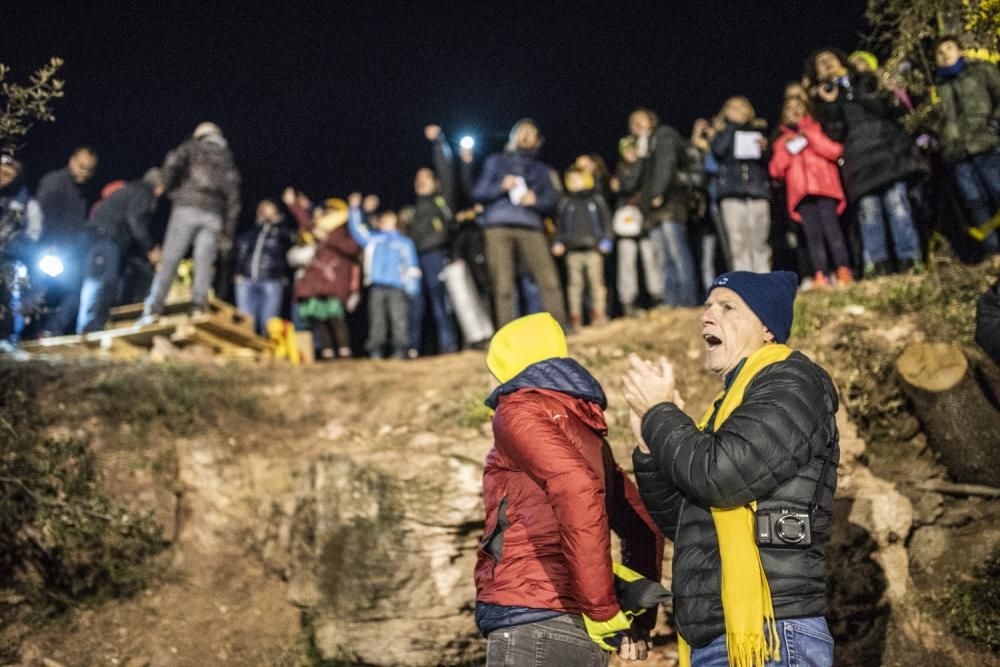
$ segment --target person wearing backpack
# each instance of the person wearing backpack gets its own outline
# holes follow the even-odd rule
[[[613,249],[610,213],[604,197],[596,191],[593,177],[581,167],[573,165],[565,173],[565,186],[568,192],[560,204],[557,220],[556,239],[552,249],[554,256],[565,256],[568,276],[567,286],[570,321],[574,328],[583,324],[583,308],[585,281],[589,289],[591,304],[590,324],[598,325],[606,323],[607,292],[604,279],[604,258]]]

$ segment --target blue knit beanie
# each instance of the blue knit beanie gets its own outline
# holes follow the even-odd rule
[[[725,287],[737,293],[773,335],[778,343],[785,343],[790,335],[793,318],[793,306],[798,284],[797,274],[786,271],[776,271],[768,273],[756,273],[744,271],[737,271],[721,275],[714,282],[708,292],[719,287]]]

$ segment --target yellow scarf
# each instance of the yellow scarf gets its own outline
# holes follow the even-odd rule
[[[726,509],[711,508],[720,547],[721,573],[721,593],[726,631],[726,641],[730,667],[763,667],[768,660],[778,661],[780,642],[777,632],[769,586],[761,562],[755,539],[755,501],[748,506]],[[768,344],[749,355],[730,388],[719,394],[697,426],[699,430],[704,430],[712,416],[715,402],[723,399],[714,420],[713,431],[717,430],[734,410],[741,405],[746,388],[757,373],[770,364],[786,359],[793,351],[783,344]],[[678,635],[680,667],[691,667],[690,647],[684,639]]]

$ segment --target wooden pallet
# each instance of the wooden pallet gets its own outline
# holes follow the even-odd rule
[[[231,305],[214,297],[209,298],[207,313],[195,316],[189,315],[192,303],[188,300],[176,300],[167,304],[162,315],[156,323],[140,327],[136,321],[142,316],[143,304],[131,304],[113,309],[108,329],[83,335],[55,337],[25,343],[22,348],[29,353],[42,354],[90,354],[99,353],[126,358],[139,356],[152,347],[154,338],[162,337],[179,346],[202,345],[222,355],[233,358],[255,358],[262,353],[269,354],[274,351],[274,343],[269,339],[258,336],[254,333],[252,318]]]
[[[250,315],[239,310],[234,306],[210,294],[206,307],[207,314],[219,317],[232,324],[253,333],[253,319]],[[110,329],[132,326],[142,315],[144,307],[142,303],[121,306],[114,308],[110,311],[108,325]],[[161,319],[190,314],[194,306],[193,302],[189,298],[175,300],[168,300],[164,305]]]

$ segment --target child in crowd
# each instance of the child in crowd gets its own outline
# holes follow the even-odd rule
[[[409,300],[418,294],[421,276],[414,242],[398,231],[398,218],[395,212],[386,211],[373,215],[375,230],[365,224],[361,208],[362,198],[359,193],[352,193],[348,201],[350,207],[348,225],[351,235],[364,251],[364,282],[368,289],[369,336],[366,347],[370,358],[383,359],[391,328],[393,358],[406,359],[409,345],[407,326]]]
[[[312,242],[313,253],[295,287],[299,321],[312,331],[320,359],[351,356],[351,343],[346,318],[348,313],[354,311],[360,299],[361,271],[359,262],[360,248],[346,227],[347,213],[343,200],[329,199],[325,207],[318,207],[316,217],[312,220],[303,208],[290,206],[289,209],[299,222],[301,234]]]
[[[784,103],[780,133],[773,146],[773,153],[769,165],[770,176],[785,181],[787,193],[787,207],[791,219],[802,224],[815,271],[814,286],[820,287],[829,286],[830,263],[827,252],[828,245],[836,270],[837,283],[841,286],[849,285],[852,281],[847,247],[841,230],[838,216],[845,211],[846,202],[840,179],[837,162],[843,153],[843,146],[829,138],[818,123],[808,114],[806,104],[799,97],[789,97]]]
[[[556,239],[551,250],[556,257],[565,255],[568,277],[567,289],[571,324],[576,328],[582,325],[585,279],[589,289],[591,304],[591,324],[604,324],[607,320],[606,314],[607,292],[604,281],[604,256],[610,253],[612,249],[610,213],[604,197],[595,191],[593,178],[590,172],[575,163],[565,172],[565,185],[568,192],[560,204],[557,219]]]
[[[712,151],[719,163],[718,184],[722,215],[727,235],[733,270],[766,273],[771,270],[772,251],[769,244],[770,222],[770,189],[766,159],[767,141],[763,134],[767,123],[756,117],[754,109],[746,97],[735,96],[728,99],[716,120],[715,127],[717,133],[711,141]]]

